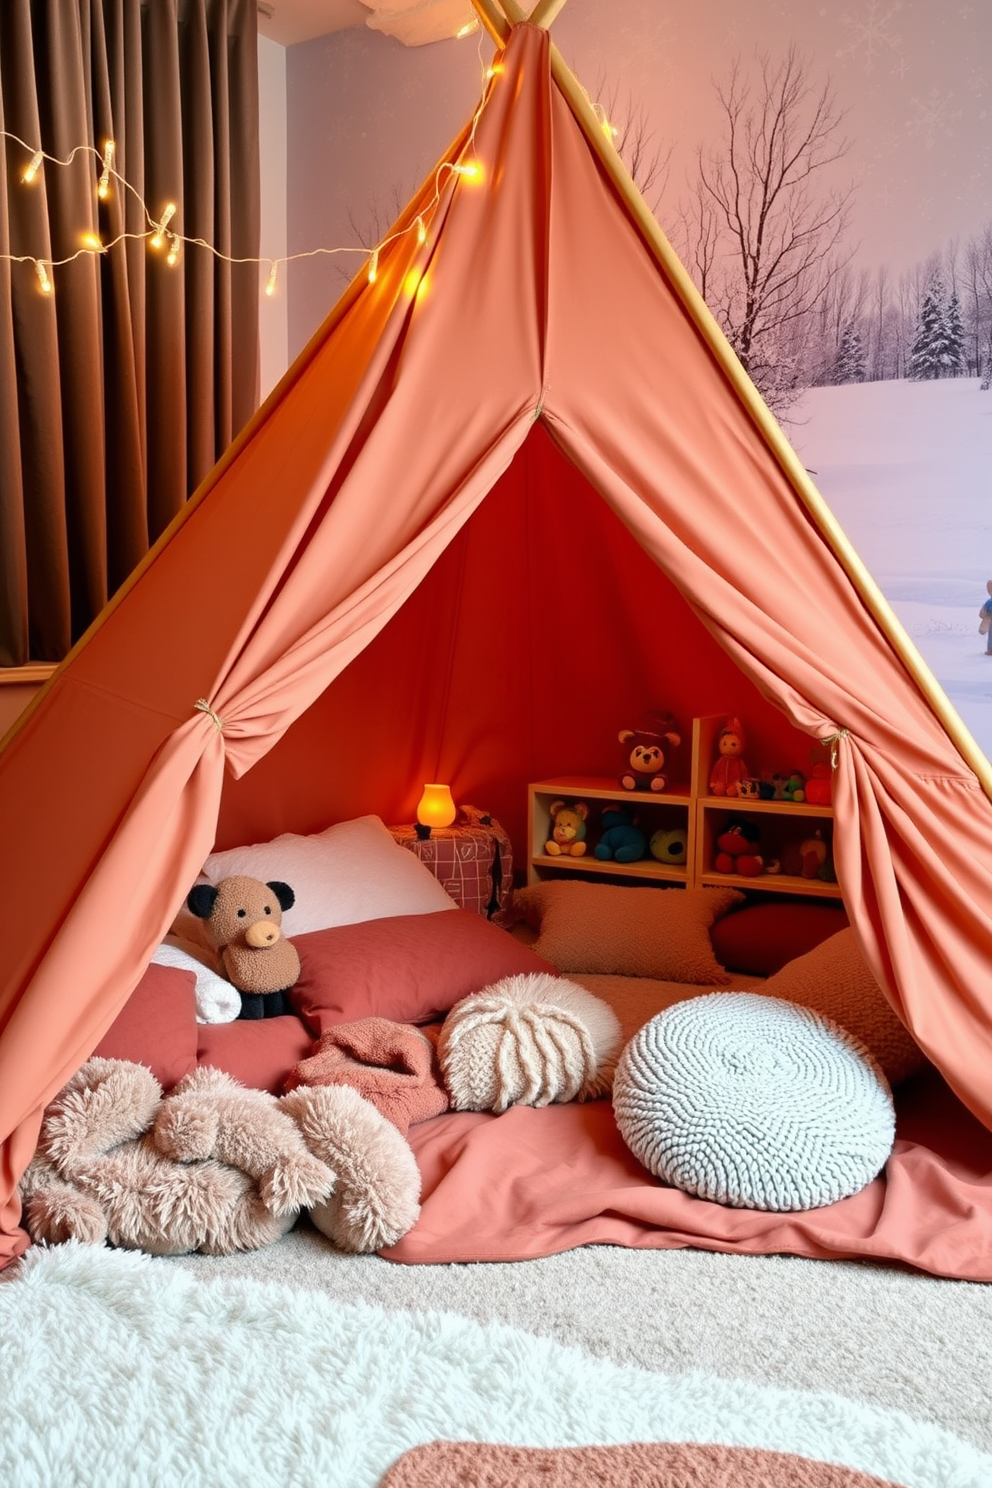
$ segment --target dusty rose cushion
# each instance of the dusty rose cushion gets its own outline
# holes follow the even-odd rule
[[[714,954],[709,932],[711,925],[734,905],[743,902],[743,893],[733,888],[669,889],[588,883],[584,881],[550,880],[515,892],[513,905],[539,933],[532,950],[548,959],[559,971],[637,976],[701,985],[727,985],[730,978]]]
[[[771,976],[792,960],[812,950],[823,941],[848,926],[848,920],[842,905],[775,901],[745,906],[727,914],[712,926],[710,937],[717,959],[728,970],[759,976]]]
[[[195,994],[196,977],[192,971],[151,963],[118,1016],[94,1051],[95,1056],[129,1061],[147,1066],[165,1090],[170,1088],[197,1066],[197,1032]]]
[[[282,1094],[288,1077],[300,1060],[312,1051],[313,1041],[309,1031],[298,1017],[287,1015],[268,1019],[238,1020],[225,1024],[200,1025],[197,1063],[222,1070],[248,1087],[266,1090],[273,1094]]]
[[[859,947],[853,929],[847,928],[828,938],[813,950],[789,963],[767,981],[762,990],[766,995],[778,997],[827,1015],[866,1044],[893,1085],[924,1067],[927,1060],[883,994]]]
[[[301,961],[301,975],[289,994],[295,1009],[316,1038],[331,1026],[379,1016],[400,1023],[426,1023],[440,1019],[461,998],[516,973],[554,971],[547,961],[512,936],[469,910],[457,908],[439,913],[396,916],[327,929],[292,937]]]

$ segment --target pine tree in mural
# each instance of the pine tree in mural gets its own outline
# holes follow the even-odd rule
[[[959,297],[955,287],[951,293],[947,309],[948,356],[950,360],[949,370],[952,375],[958,373],[965,367],[966,351],[966,342],[964,326]]]
[[[931,276],[921,302],[907,369],[909,378],[917,380],[932,379],[952,375],[960,369],[963,357],[964,337],[956,291],[949,298],[939,272]]]
[[[863,337],[857,322],[851,321],[844,327],[830,379],[833,384],[860,382],[864,380],[866,367],[866,355]]]

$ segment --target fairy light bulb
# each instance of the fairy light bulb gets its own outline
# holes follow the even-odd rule
[[[276,261],[272,261],[265,286],[265,294],[270,297],[274,295],[276,286],[277,272],[278,265]]]
[[[370,260],[368,272],[368,282],[373,285],[376,281],[378,276],[379,248],[374,249]]]
[[[151,239],[152,246],[157,249],[162,248],[166,229],[177,209],[175,203],[169,202],[165,207]]]
[[[416,220],[417,236],[418,245],[422,245],[426,242],[427,232],[422,216],[418,216]]]
[[[40,148],[34,152],[29,163],[22,174],[22,179],[25,184],[29,184],[33,182],[36,177],[44,159],[44,153]]]
[[[175,234],[169,234],[170,246],[166,259],[167,266],[174,267],[178,261],[180,253],[180,241]]]
[[[35,260],[35,267],[39,282],[41,292],[47,295],[52,293],[53,286],[45,265],[41,260]]]
[[[104,253],[105,247],[100,237],[95,233],[90,232],[84,234],[81,240],[84,248],[93,253]]]
[[[461,27],[455,34],[455,39],[462,39],[475,33],[479,26],[479,20],[476,18]]]
[[[114,140],[107,140],[104,147],[103,158],[103,166],[97,189],[98,197],[102,200],[106,200],[110,193],[109,179],[115,156],[116,147]]]
[[[455,172],[469,180],[476,181],[482,178],[482,167],[477,161],[473,161],[463,164],[459,163],[452,166]]]

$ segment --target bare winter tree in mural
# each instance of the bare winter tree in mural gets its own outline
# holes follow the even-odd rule
[[[771,405],[782,411],[822,369],[811,364],[810,327],[814,313],[852,253],[842,251],[853,190],[832,185],[833,169],[850,149],[830,84],[815,89],[807,60],[792,46],[781,61],[759,56],[753,87],[736,61],[727,83],[716,88],[725,123],[721,145],[698,151],[696,179],[681,214],[683,256],[748,372]]]

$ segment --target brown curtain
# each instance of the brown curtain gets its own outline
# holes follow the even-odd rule
[[[0,258],[0,666],[60,660],[182,505],[253,411],[258,399],[258,263],[231,264],[204,247],[184,243],[175,267],[140,237],[59,267],[90,232],[106,242],[123,232],[148,232],[143,202],[156,220],[170,200],[178,208],[169,227],[233,258],[259,256],[259,186],[256,0],[2,0],[0,7],[0,126],[28,143],[28,150],[6,137],[0,156],[0,254],[28,255],[26,263]],[[116,143],[115,167],[138,195],[113,180],[106,200],[97,199],[100,160],[83,150],[68,167],[46,162],[30,185],[21,179],[35,147],[62,159],[83,142],[102,152],[108,138]],[[35,261],[45,264],[53,289],[43,294]]]

